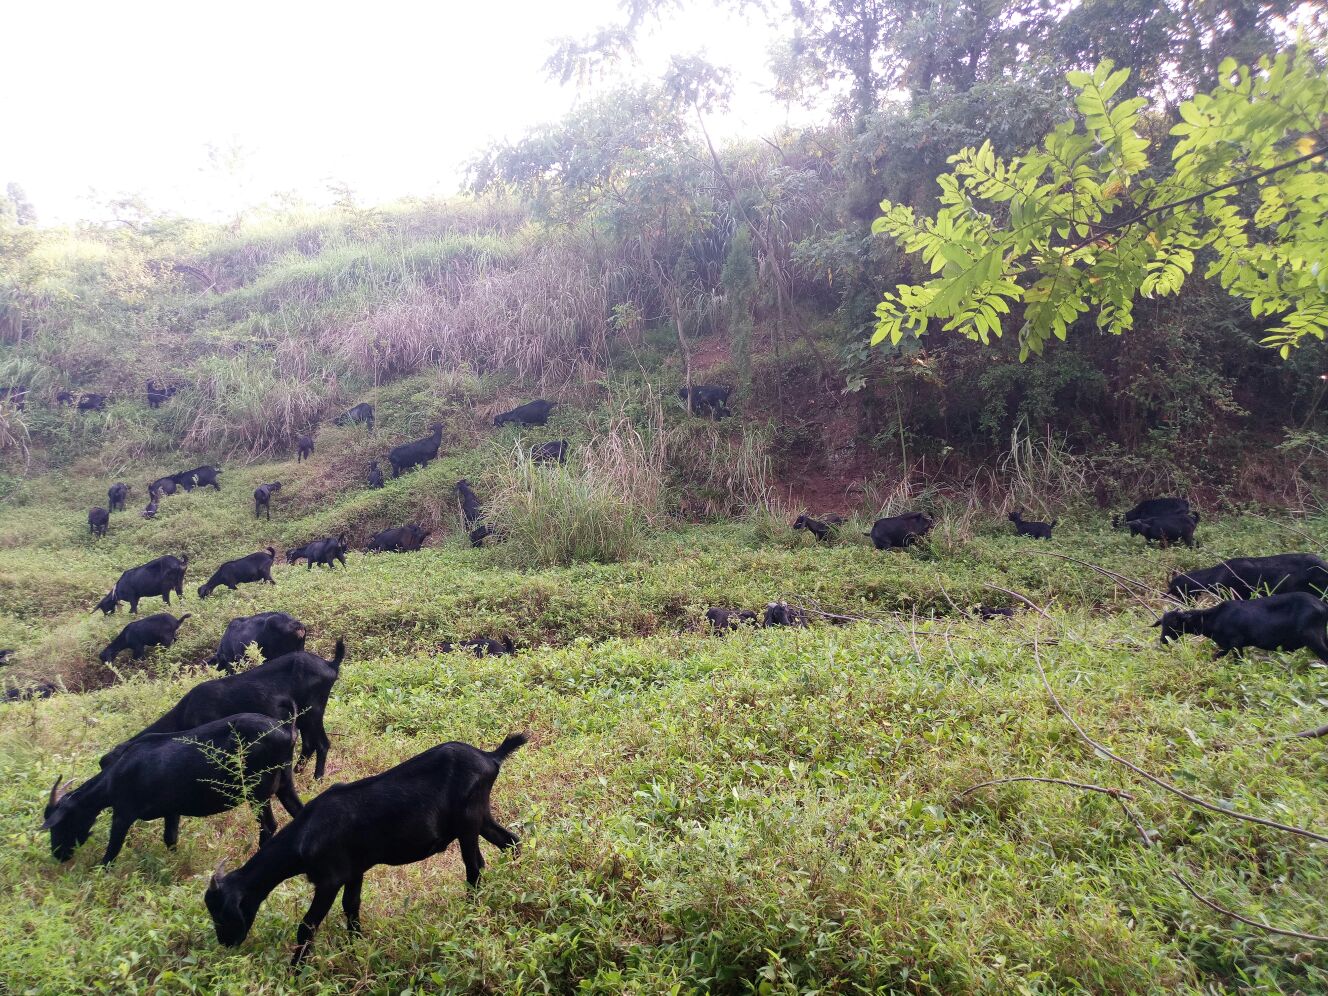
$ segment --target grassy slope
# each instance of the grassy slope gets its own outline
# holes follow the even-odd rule
[[[375,444],[327,429],[313,463],[227,468],[224,491],[167,499],[156,522],[118,515],[105,542],[88,539],[82,515],[104,487],[101,471],[31,480],[0,526],[0,646],[19,645],[32,677],[57,672],[95,684],[107,679],[87,663],[127,619],[86,612],[120,569],[164,552],[192,552],[183,639],[102,691],[0,708],[0,829],[8,846],[0,852],[1,979],[17,991],[138,990],[254,992],[299,989],[566,991],[582,981],[598,991],[867,989],[1132,991],[1240,984],[1322,990],[1328,961],[1309,946],[1229,924],[1183,894],[1165,871],[1182,861],[1192,879],[1225,904],[1283,925],[1320,931],[1324,858],[1305,843],[1188,810],[1156,790],[1138,789],[1137,809],[1165,846],[1145,853],[1113,801],[1049,786],[1010,786],[952,803],[955,792],[988,777],[1034,773],[1123,786],[1121,774],[1089,755],[1046,699],[1030,659],[1035,633],[1052,678],[1090,732],[1197,793],[1286,822],[1318,824],[1328,802],[1318,745],[1241,746],[1321,721],[1325,673],[1300,656],[1254,654],[1248,663],[1213,662],[1202,643],[1158,649],[1146,610],[1085,569],[1031,551],[1064,551],[1157,583],[1173,568],[1229,555],[1326,545],[1328,523],[1206,522],[1204,551],[1145,551],[1094,518],[1068,522],[1052,544],[1032,546],[996,522],[938,536],[929,548],[885,555],[853,542],[826,548],[742,524],[692,527],[658,535],[636,561],[524,572],[505,565],[502,549],[473,551],[459,543],[447,488],[484,459],[470,450],[373,494],[347,483]],[[509,730],[530,729],[534,742],[510,762],[494,791],[498,814],[528,841],[519,860],[493,859],[478,897],[466,897],[456,855],[369,875],[364,940],[349,942],[335,912],[325,924],[308,974],[290,980],[283,962],[308,885],[288,882],[269,900],[243,949],[217,948],[200,896],[218,858],[244,859],[256,840],[246,815],[186,822],[177,854],[165,851],[155,827],[139,826],[111,872],[95,871],[107,819],[70,866],[56,866],[37,827],[43,795],[57,773],[87,777],[101,752],[157,715],[201,675],[185,666],[208,652],[231,615],[284,608],[305,619],[320,652],[344,634],[352,652],[329,709],[334,780],[358,778],[448,738],[493,745]],[[355,557],[344,574],[281,567],[276,588],[252,586],[200,602],[192,590],[222,558],[412,517],[440,523],[449,534],[419,555]],[[758,605],[771,597],[816,598],[828,611],[881,618],[883,623],[713,637],[694,631],[706,604]],[[989,581],[1056,604],[1053,624],[1031,614],[988,625],[955,617],[952,606],[1004,600]],[[437,640],[505,631],[527,648],[516,659],[439,658]],[[288,481],[271,524],[253,522],[249,491],[272,478]]]

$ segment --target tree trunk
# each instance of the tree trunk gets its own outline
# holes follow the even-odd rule
[[[675,289],[672,295],[672,301],[676,335],[679,343],[684,365],[684,379],[686,404],[689,415],[694,415],[692,393],[692,371],[690,350],[683,329],[683,306],[681,293]]]

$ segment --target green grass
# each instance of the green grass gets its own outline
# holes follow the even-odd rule
[[[1005,522],[957,518],[928,545],[879,554],[851,531],[831,546],[742,521],[648,532],[625,560],[520,570],[502,550],[466,547],[449,490],[459,475],[479,479],[492,452],[463,448],[375,493],[359,488],[358,468],[383,440],[326,429],[313,462],[227,467],[222,491],[167,498],[157,521],[117,514],[105,541],[86,536],[85,509],[105,493],[100,474],[35,477],[20,485],[0,522],[0,646],[18,647],[17,680],[59,675],[96,690],[0,707],[0,919],[0,982],[11,992],[847,992],[1324,991],[1328,958],[1322,948],[1233,923],[1198,904],[1168,874],[1177,868],[1222,905],[1281,926],[1322,934],[1323,848],[1193,809],[1091,754],[1048,700],[1031,659],[1036,638],[1051,680],[1086,730],[1132,760],[1221,805],[1293,824],[1320,825],[1328,802],[1319,743],[1259,741],[1321,723],[1327,672],[1303,654],[1251,654],[1246,662],[1216,661],[1201,640],[1160,648],[1149,625],[1161,601],[1132,599],[1103,576],[1045,553],[1067,553],[1160,587],[1172,570],[1238,554],[1325,546],[1328,521],[1204,520],[1202,550],[1148,550],[1087,512],[1067,516],[1051,544],[1018,540]],[[285,959],[311,890],[300,880],[277,889],[241,949],[218,947],[200,897],[218,859],[244,860],[257,840],[247,813],[184,822],[179,850],[165,850],[156,825],[139,825],[110,871],[96,869],[109,818],[68,865],[55,864],[39,827],[45,794],[56,775],[86,779],[104,750],[149,722],[205,674],[196,668],[232,615],[289,610],[309,624],[312,648],[326,654],[341,635],[351,651],[329,707],[332,782],[368,775],[449,738],[491,747],[510,731],[529,730],[533,741],[507,764],[494,792],[496,814],[526,840],[518,858],[491,856],[484,884],[468,896],[457,855],[368,874],[362,940],[329,915],[304,973],[290,976]],[[183,548],[192,556],[180,643],[137,666],[122,658],[116,682],[94,656],[127,620],[87,611],[122,568]],[[222,559],[346,529],[360,540],[381,526],[416,520],[439,528],[428,549],[412,555],[352,555],[348,571],[278,568],[276,587],[250,586],[200,601],[193,590]],[[699,624],[708,604],[758,607],[776,596],[873,621],[712,637]],[[1006,785],[954,799],[978,781],[1024,774],[1129,788],[1158,845],[1148,851],[1113,800],[1044,784]],[[508,633],[524,648],[512,659],[436,654],[440,640]],[[1011,599],[988,585],[1018,589],[1051,609],[983,625],[959,610]],[[252,486],[283,479],[271,524],[252,520]]]

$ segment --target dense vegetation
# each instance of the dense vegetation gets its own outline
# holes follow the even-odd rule
[[[477,153],[466,193],[446,202],[255,209],[223,226],[163,215],[129,199],[107,205],[113,220],[56,230],[13,187],[0,208],[0,388],[26,387],[26,406],[0,397],[0,647],[18,650],[0,676],[5,689],[54,682],[53,697],[1,704],[0,990],[7,992],[963,992],[1318,991],[1328,987],[1322,843],[1226,817],[1223,809],[1314,829],[1327,805],[1320,740],[1280,738],[1323,723],[1325,672],[1302,653],[1215,660],[1203,640],[1158,647],[1153,623],[1170,573],[1234,556],[1328,547],[1328,432],[1321,346],[1278,353],[1260,342],[1281,317],[1232,298],[1206,244],[1172,294],[1134,302],[1132,329],[1098,335],[1099,307],[1082,308],[1022,363],[1019,314],[983,313],[989,345],[937,333],[870,345],[882,292],[929,279],[910,249],[871,231],[884,200],[915,221],[937,215],[937,183],[967,146],[989,167],[1037,149],[1107,58],[1131,74],[1101,77],[1157,151],[1130,182],[1162,184],[1182,98],[1220,86],[1227,57],[1247,64],[1286,45],[1293,4],[1000,3],[815,0],[790,7],[794,35],[775,60],[782,99],[828,96],[835,110],[821,125],[746,143],[714,144],[706,126],[727,95],[723,70],[678,58],[663,79],[632,82],[518,141]],[[304,973],[287,974],[288,945],[309,890],[298,880],[278,889],[240,950],[218,947],[200,897],[217,859],[244,860],[256,841],[250,812],[185,822],[177,852],[142,825],[110,871],[96,870],[106,818],[69,866],[56,864],[37,825],[53,777],[89,777],[104,750],[141,728],[196,682],[228,619],[270,609],[294,613],[324,655],[343,636],[351,651],[328,708],[332,781],[363,777],[449,738],[491,747],[515,729],[533,736],[497,780],[495,813],[527,841],[519,858],[492,856],[478,894],[467,895],[456,855],[368,874],[362,940],[330,916]],[[189,553],[185,623],[174,646],[108,668],[95,655],[127,621],[90,612],[121,570],[159,555]],[[276,583],[196,598],[195,589],[222,560],[344,532],[352,542],[347,570],[277,566]],[[1203,510],[1199,549],[1157,549],[1108,526],[1109,509],[1167,492],[1190,494]],[[569,80],[608,71],[671,3],[626,3],[626,23],[560,46],[550,66]],[[810,628],[709,632],[707,606],[758,608],[777,598],[808,608]],[[369,462],[443,424],[440,459],[375,491],[364,487]],[[931,509],[938,528],[912,549],[878,553],[862,535],[877,515]],[[164,497],[155,519],[139,518],[148,480],[210,460],[223,465],[222,488]],[[469,478],[505,540],[472,550],[453,494]],[[734,419],[694,418],[676,395],[682,383],[734,385]],[[434,531],[417,554],[360,554],[372,533],[411,521]],[[492,416],[539,395],[560,403],[546,429],[495,428]],[[118,479],[135,489],[103,539],[89,536],[86,514]],[[442,642],[508,633],[520,648],[512,658],[439,653]],[[1192,805],[1094,752],[1085,734],[1216,808]],[[800,510],[849,516],[829,544],[788,528]],[[1060,524],[1048,543],[1016,537],[1005,514],[1017,508]],[[534,444],[568,439],[566,467],[533,465]],[[375,429],[331,423],[357,401],[377,406]],[[279,479],[270,522],[253,518],[252,489]],[[106,411],[78,413],[59,392],[108,392]],[[1306,36],[1296,64],[1318,84],[1323,52]],[[157,409],[146,407],[146,380],[180,387]],[[1295,211],[1315,233],[1316,185]],[[297,464],[294,439],[315,432],[315,455]],[[982,622],[977,606],[1016,607],[1014,617]],[[1074,260],[1091,286],[1103,254]]]

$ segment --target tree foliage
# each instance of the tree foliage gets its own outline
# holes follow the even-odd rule
[[[1077,118],[1052,129],[1039,145],[1007,160],[997,156],[988,142],[951,156],[952,171],[938,177],[940,209],[934,218],[919,218],[911,207],[883,200],[874,231],[891,235],[937,276],[920,283],[898,285],[878,304],[875,343],[941,328],[986,343],[1016,320],[1022,357],[1041,352],[1049,338],[1065,339],[1073,323],[1091,313],[1100,329],[1118,335],[1133,326],[1135,299],[1175,295],[1198,268],[1232,295],[1248,301],[1254,317],[1275,320],[1264,341],[1286,353],[1310,335],[1322,340],[1328,327],[1328,270],[1320,265],[1328,248],[1328,181],[1323,156],[1328,150],[1328,79],[1314,53],[1304,50],[1261,59],[1255,67],[1223,63],[1217,88],[1180,104],[1169,168],[1151,169],[1145,98],[1116,99],[1130,74],[1106,61],[1092,71],[1066,74],[1076,93]]]

